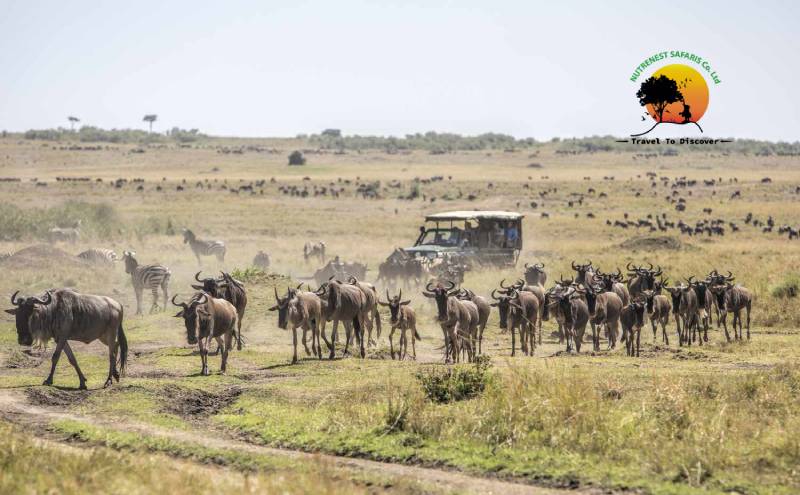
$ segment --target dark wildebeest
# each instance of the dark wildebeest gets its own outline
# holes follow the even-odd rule
[[[399,349],[397,354],[398,360],[404,360],[408,350],[407,331],[411,330],[412,352],[412,358],[416,360],[415,340],[421,340],[416,327],[416,315],[414,310],[409,306],[410,300],[402,301],[402,289],[396,297],[390,297],[388,290],[386,292],[387,302],[377,301],[380,305],[389,307],[391,328],[389,335],[390,351],[392,359],[396,359],[393,346],[393,335],[396,329],[400,329],[400,336]]]
[[[327,311],[330,315],[328,319],[333,321],[330,359],[334,359],[335,351],[335,344],[338,331],[338,325],[340,321],[344,324],[346,332],[345,343],[345,353],[349,352],[350,339],[353,334],[359,340],[360,354],[362,358],[366,357],[364,331],[368,314],[371,310],[364,292],[361,288],[335,280],[330,280],[327,285],[328,299]]]
[[[215,339],[221,352],[221,366],[220,370],[223,375],[226,371],[228,355],[231,348],[236,329],[237,315],[235,307],[229,302],[223,299],[214,297],[204,292],[198,292],[191,298],[189,303],[177,303],[174,295],[172,299],[173,305],[183,308],[174,317],[183,318],[187,334],[187,342],[191,345],[198,344],[202,363],[201,376],[208,376],[208,350],[211,339]]]
[[[690,345],[695,340],[695,336],[699,325],[699,311],[697,295],[691,285],[684,286],[672,287],[664,287],[671,293],[673,300],[673,312],[676,313],[676,319],[680,317],[680,323],[677,324],[680,345]]]
[[[639,357],[640,353],[640,345],[641,329],[644,323],[644,318],[645,304],[641,299],[637,299],[623,307],[620,313],[620,323],[625,331],[626,339],[625,337],[627,355],[632,356]]]
[[[731,285],[732,277],[730,277],[728,282],[723,286],[715,286],[712,290],[716,298],[718,307],[720,308],[722,324],[728,342],[731,341],[727,328],[727,313],[733,313],[733,321],[732,325],[735,340],[742,340],[742,321],[741,312],[744,308],[746,312],[747,339],[750,340],[750,317],[752,302],[752,293],[746,288],[740,285]]]
[[[109,348],[109,372],[104,388],[112,384],[112,378],[118,381],[126,366],[128,350],[127,340],[122,326],[123,316],[122,304],[108,297],[78,293],[70,289],[60,289],[46,292],[44,298],[30,297],[17,299],[18,290],[11,297],[11,303],[16,307],[5,311],[15,316],[19,345],[30,346],[34,344],[45,345],[51,338],[57,343],[51,361],[51,370],[43,385],[52,385],[54,373],[62,350],[66,353],[68,360],[77,372],[80,389],[86,389],[86,379],[81,371],[68,341],[79,341],[88,344],[98,339]]]
[[[639,266],[632,266],[630,262],[626,266],[628,273],[628,281],[627,286],[629,291],[630,297],[634,298],[638,296],[645,290],[653,290],[655,287],[655,278],[663,273],[660,266],[654,270],[653,265],[649,263],[649,268],[643,268]]]
[[[541,346],[542,340],[542,323],[541,314],[543,310],[545,301],[545,291],[543,286],[538,284],[531,285],[527,284],[522,279],[518,279],[517,282],[510,287],[517,291],[532,293],[537,297],[539,305],[539,310],[540,312],[538,320],[538,341]],[[502,280],[500,284],[502,288],[508,291],[509,287],[504,287],[503,284],[504,280]]]
[[[199,265],[202,265],[201,256],[215,256],[219,262],[223,262],[226,254],[226,247],[224,242],[219,240],[199,240],[192,231],[188,229],[183,229],[184,244],[188,243],[193,253],[196,257]]]
[[[515,290],[509,293],[507,321],[507,328],[511,332],[512,342],[512,351],[511,355],[515,357],[515,329],[519,329],[521,350],[526,355],[530,356],[534,354],[536,343],[536,326],[540,310],[539,298],[531,292],[518,290]]]
[[[293,288],[289,288],[285,297],[280,299],[277,288],[273,288],[277,304],[267,309],[271,311],[278,311],[278,324],[279,328],[286,330],[291,323],[293,335],[293,364],[297,362],[297,328],[303,328],[303,344],[305,348],[306,354],[312,354],[321,359],[322,355],[320,340],[320,327],[323,323],[321,301],[318,295],[312,292],[299,291]],[[312,352],[309,352],[306,342],[306,334],[309,330],[312,335]]]
[[[528,285],[537,285],[544,286],[548,277],[544,271],[544,263],[536,263],[532,265],[525,263],[525,271],[524,276],[525,280]]]
[[[469,337],[477,327],[477,307],[470,301],[461,301],[455,296],[459,291],[454,282],[448,282],[448,288],[439,283],[435,287],[429,282],[423,292],[424,296],[435,300],[437,307],[437,317],[443,332],[445,344],[445,362],[459,362],[462,348],[470,346]],[[474,313],[470,310],[474,309]]]
[[[324,263],[325,259],[326,247],[325,242],[321,241],[312,242],[310,241],[305,243],[303,250],[303,254],[305,262],[309,262],[311,258],[318,258],[320,263]]]
[[[560,289],[554,287],[545,294],[545,307],[542,314],[543,319],[547,320],[552,312],[558,319],[560,315],[564,336],[566,343],[566,351],[570,353],[574,342],[575,350],[579,354],[589,317],[588,305],[583,297],[575,293],[575,289],[571,287]]]
[[[195,280],[202,283],[202,285],[191,284],[195,290],[200,290],[209,293],[212,297],[225,299],[233,305],[237,311],[237,349],[242,350],[242,341],[241,330],[242,322],[248,301],[246,291],[243,283],[233,278],[229,273],[221,272],[221,277],[217,279],[213,278],[198,278],[201,272],[197,272],[195,276]]]
[[[491,310],[491,306],[489,302],[485,297],[477,295],[471,290],[467,289],[462,289],[457,295],[458,299],[471,301],[476,305],[478,312],[477,347],[477,353],[479,356],[482,352],[482,341],[483,335]]]
[[[367,311],[367,315],[366,324],[368,336],[368,344],[375,346],[376,342],[372,337],[373,324],[375,326],[376,332],[376,339],[380,339],[382,328],[380,315],[378,307],[378,298],[377,291],[374,285],[368,282],[359,281],[357,277],[351,276],[347,278],[350,284],[359,288],[363,291],[366,299]]]
[[[628,287],[623,282],[623,277],[621,272],[618,267],[617,273],[602,273],[599,269],[593,279],[593,283],[598,283],[603,287],[605,291],[610,291],[616,293],[623,302],[623,305],[628,305],[632,299]]]
[[[700,339],[699,334],[701,329],[699,324],[702,324],[703,335],[701,340],[704,342],[708,342],[708,331],[710,315],[709,307],[710,300],[713,299],[709,296],[708,285],[706,281],[694,281],[694,277],[692,275],[690,284],[696,293],[697,299],[699,317],[698,324],[698,339]]]

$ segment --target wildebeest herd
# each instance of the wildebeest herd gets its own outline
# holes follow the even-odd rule
[[[716,321],[728,340],[750,338],[750,315],[753,297],[749,289],[737,284],[731,271],[724,274],[715,269],[703,277],[689,277],[672,286],[660,267],[627,264],[625,270],[604,271],[590,261],[582,264],[572,261],[573,276],[549,283],[544,263],[526,264],[521,277],[509,285],[502,279],[486,298],[441,275],[428,282],[421,294],[435,303],[436,320],[442,332],[443,361],[450,363],[474,360],[483,353],[483,334],[493,307],[497,310],[501,333],[510,333],[511,357],[516,355],[518,338],[521,353],[530,357],[542,342],[542,322],[554,319],[558,327],[554,335],[567,351],[580,353],[588,325],[593,350],[598,352],[604,339],[609,350],[623,343],[629,356],[640,356],[642,328],[650,321],[654,342],[660,339],[669,346],[669,322],[673,318],[679,346],[708,343],[708,328]],[[355,346],[362,358],[381,335],[381,307],[388,308],[390,358],[405,359],[408,355],[408,339],[412,342],[411,357],[416,360],[416,341],[420,339],[417,314],[401,291],[391,296],[385,270],[381,270],[377,281],[386,286],[384,301],[375,285],[360,278],[343,269],[336,258],[333,272],[315,288],[289,287],[283,296],[274,288],[275,304],[268,308],[278,314],[278,328],[293,330],[293,363],[298,361],[298,339],[302,342],[306,354],[321,359],[326,350],[329,359],[336,358],[339,322],[345,330],[341,355],[348,355]],[[120,303],[107,297],[79,293],[71,289],[50,289],[41,297],[10,297],[14,308],[5,311],[15,316],[19,345],[44,345],[51,339],[56,343],[51,372],[44,384],[50,384],[62,350],[78,374],[81,389],[87,385],[68,341],[73,340],[89,343],[97,339],[109,347],[109,370],[106,387],[124,371],[129,347],[123,329],[123,309]],[[242,324],[248,300],[246,285],[224,270],[218,278],[195,275],[194,293],[183,302],[172,296],[172,304],[182,309],[174,316],[183,319],[189,345],[199,345],[203,375],[209,375],[208,360],[210,342],[216,340],[222,360],[220,371],[224,374],[235,339],[237,350],[243,349]],[[136,296],[137,315],[141,313],[141,296],[146,288],[153,293],[151,312],[159,309],[158,290],[162,296],[161,311],[166,310],[171,271],[161,264],[140,265],[133,252],[125,251],[122,257]],[[216,255],[221,262],[226,251],[221,241],[199,241],[188,230],[183,233],[195,256]],[[96,262],[112,263],[118,259],[113,251],[96,249],[83,252],[79,257]],[[304,258],[319,257],[324,260],[324,243],[308,243],[303,250]],[[392,263],[406,263],[406,255],[399,252]],[[728,312],[733,315],[731,338],[727,323]],[[325,330],[328,322],[333,323],[329,340]],[[397,352],[394,341],[394,332],[400,331]]]

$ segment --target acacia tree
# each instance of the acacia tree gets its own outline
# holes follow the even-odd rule
[[[155,114],[148,114],[143,117],[143,121],[148,122],[149,124],[149,132],[152,133],[152,127],[153,123],[157,120],[157,115]]]
[[[654,110],[658,117],[657,122],[663,122],[663,114],[668,104],[683,101],[683,95],[678,89],[677,82],[663,74],[656,78],[651,76],[643,82],[636,94],[641,106],[652,105]]]
[[[74,124],[80,122],[80,119],[74,116],[68,116],[67,118],[71,125],[71,131],[74,131]]]

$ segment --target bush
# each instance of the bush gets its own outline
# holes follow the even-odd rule
[[[772,287],[770,290],[771,295],[776,298],[792,298],[797,297],[800,292],[800,275],[793,273],[788,275],[780,282]]]
[[[294,150],[289,156],[289,166],[300,166],[305,165],[306,159],[300,151]]]
[[[74,227],[80,220],[80,232],[82,237],[110,238],[119,231],[120,220],[117,211],[112,205],[105,203],[96,204],[79,201],[68,201],[60,205],[47,208],[38,208],[22,209],[11,203],[0,203],[0,240],[13,241],[21,240],[25,238],[46,238],[50,227]]]
[[[491,366],[490,359],[487,355],[478,357],[473,365],[458,365],[442,369],[437,367],[417,372],[416,377],[420,382],[427,399],[440,404],[454,402],[473,398],[484,391],[490,379],[488,372]]]

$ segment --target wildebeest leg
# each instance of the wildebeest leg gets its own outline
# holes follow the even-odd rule
[[[232,349],[233,337],[234,339],[233,330],[225,334],[224,342],[223,347],[223,351],[221,367],[221,373],[225,375],[227,368],[227,363],[230,351]]]
[[[668,321],[668,316],[661,319],[662,335],[663,342],[664,342],[666,346],[669,346],[669,342],[668,335],[666,328]]]
[[[378,310],[377,305],[373,311],[373,316],[375,324],[376,330],[376,339],[380,339],[382,331],[382,326],[380,314]]]
[[[416,361],[416,352],[415,345],[416,337],[418,334],[415,324],[414,325],[410,327],[411,332],[411,336],[410,336],[412,344],[412,359]]]
[[[64,351],[67,357],[69,362],[77,372],[79,379],[79,390],[86,390],[86,379],[79,367],[78,363],[67,341],[65,341],[64,347]],[[113,373],[110,370],[105,386],[111,385]],[[114,352],[109,352],[112,356],[111,361],[112,368],[115,364]],[[114,347],[113,344],[110,349]]]
[[[298,360],[297,353],[297,327],[292,327],[293,343],[293,353],[292,364],[296,364]],[[306,352],[309,353],[308,349],[306,345],[305,336],[305,330],[303,336],[303,344],[306,349]]]
[[[67,338],[63,338],[57,342],[54,352],[51,359],[51,369],[50,373],[46,379],[43,383],[43,385],[52,385],[54,373],[61,353],[67,342]]]
[[[311,355],[311,352],[308,347],[307,340],[308,327],[304,325],[303,324],[302,330],[303,328],[302,339],[302,343],[304,347],[306,355],[309,356]],[[313,346],[313,334],[312,336],[312,348]],[[296,326],[293,330],[296,332]]]
[[[339,320],[333,320],[333,327],[331,333],[331,341],[329,345],[329,360],[333,360],[335,356],[335,345],[338,321]],[[323,338],[324,336],[324,327],[323,329]],[[326,342],[327,344],[327,339]]]
[[[652,327],[653,337],[653,343],[656,343],[657,339],[657,319],[652,316],[650,318],[650,322]]]
[[[405,326],[401,326],[400,330],[400,334],[399,351],[398,350],[399,356],[399,360],[404,360],[407,352],[406,330]]]
[[[349,347],[351,342],[352,336],[352,323],[348,321],[342,321],[345,328],[345,334],[346,340],[344,352],[344,355],[349,355]],[[334,325],[337,325],[338,321],[335,321]],[[336,327],[335,330],[336,332]]]
[[[390,351],[391,359],[395,360],[395,356],[393,346],[393,335],[395,331],[396,327],[396,326],[392,325],[389,335]]]
[[[727,327],[726,319],[727,321],[727,316],[724,312],[720,317],[721,322],[723,327],[727,342],[731,343],[731,340]],[[734,327],[734,338],[736,338],[736,330]]]
[[[207,337],[203,338],[199,339],[199,343],[201,360],[202,364],[201,373],[202,376],[209,376],[208,365],[208,346],[209,342]]]
[[[326,344],[327,347],[329,351],[333,351],[333,345],[329,342],[325,333],[326,322],[323,318],[321,323],[318,324],[318,328],[321,335],[322,339]]]
[[[104,385],[104,389],[109,386],[113,383],[113,378],[116,378],[119,382],[119,375],[116,369],[116,350],[117,348],[116,335],[114,335],[114,338],[110,339],[108,343],[109,355],[109,371],[107,379]],[[67,352],[68,357],[72,354],[71,349],[67,346],[65,346],[65,352]]]
[[[355,327],[356,332],[360,339],[360,356],[362,359],[366,357],[365,346],[366,345],[365,338],[365,328],[366,320],[359,315],[354,318],[353,323]]]
[[[746,320],[747,335],[747,339],[750,340],[750,321],[751,303],[748,303],[745,308],[746,312],[747,322]]]
[[[515,355],[516,339],[516,335],[514,327],[512,326],[510,330],[511,334],[512,349],[511,356],[514,357]]]
[[[477,342],[478,346],[478,355],[482,355],[482,343],[483,335],[486,325],[485,323],[480,326],[479,331]],[[412,346],[413,344],[414,338],[412,333]]]

